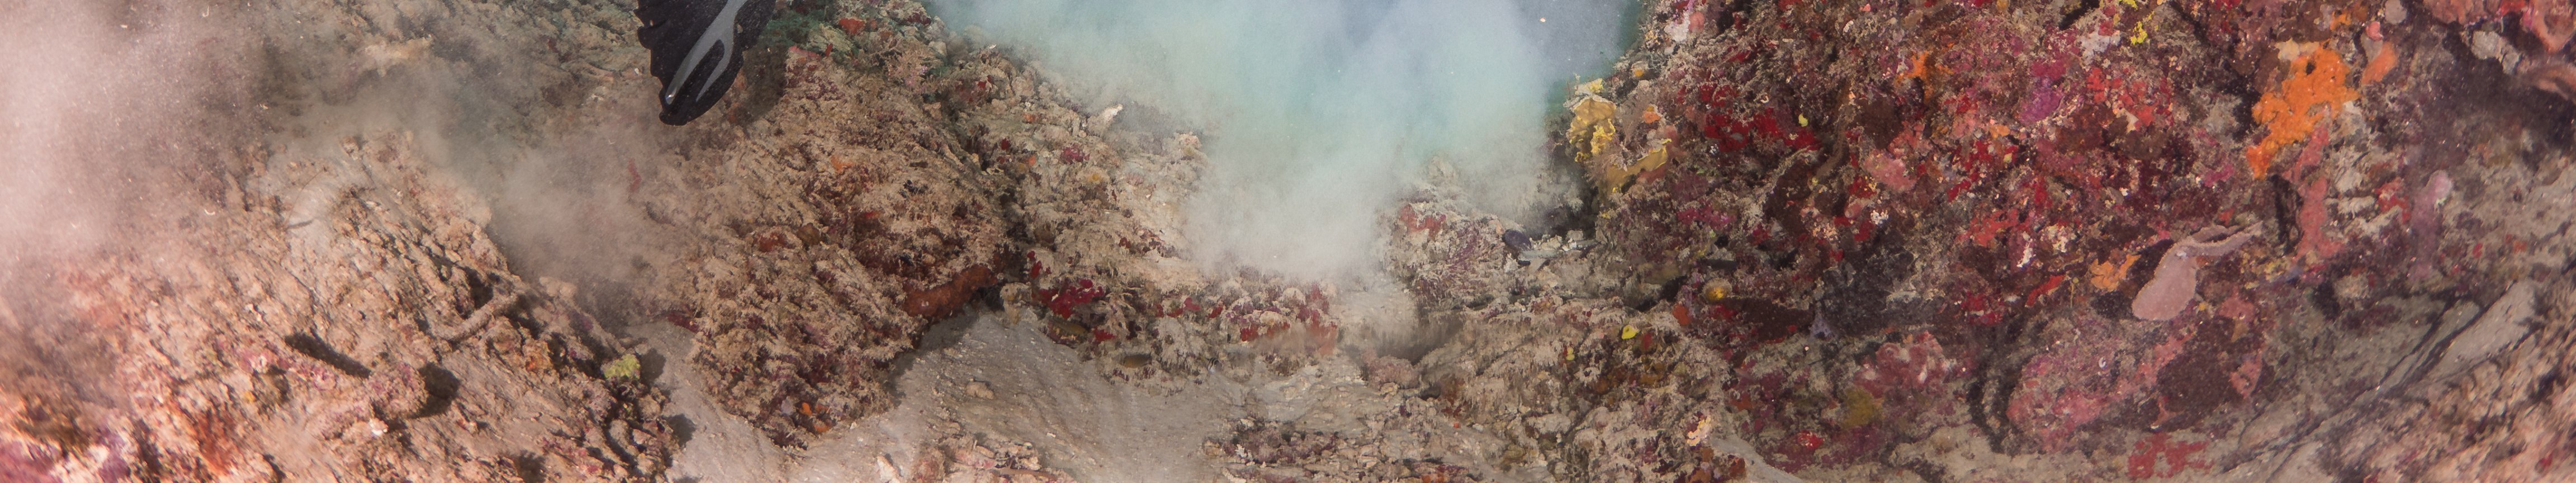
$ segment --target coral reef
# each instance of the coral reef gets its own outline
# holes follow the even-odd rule
[[[176,234],[0,272],[50,290],[0,302],[0,324],[38,336],[0,343],[0,374],[0,478],[35,481],[357,479],[590,481],[663,479],[687,430],[668,416],[667,394],[695,395],[775,449],[813,460],[902,420],[909,449],[868,457],[888,480],[1031,481],[1114,478],[1076,457],[1094,435],[1052,435],[1159,415],[1005,435],[982,411],[1106,394],[1199,395],[1230,411],[1184,439],[1209,474],[1250,481],[1707,481],[2562,480],[2576,470],[2571,390],[2576,198],[2565,92],[2575,87],[2564,2],[1646,1],[1633,45],[1607,77],[1574,84],[1544,143],[1577,193],[1527,220],[1486,211],[1463,195],[1461,174],[1437,159],[1402,200],[1377,214],[1386,272],[1308,281],[1199,258],[1180,211],[1208,162],[1197,137],[1148,106],[1086,105],[1009,47],[978,42],[908,0],[785,3],[732,100],[659,144],[616,150],[612,197],[655,236],[610,264],[625,284],[530,277],[545,255],[504,260],[495,214],[437,160],[436,131],[313,125],[304,116],[395,91],[413,68],[537,78],[466,124],[572,139],[649,103],[609,95],[650,90],[623,38],[632,16],[604,1],[518,7],[416,0],[456,19],[412,25],[412,14],[306,2],[277,3],[361,42],[320,49],[357,71],[279,61],[308,51],[243,55],[262,70],[238,100],[275,109],[231,112],[215,162],[172,169]],[[920,367],[966,356],[940,329],[997,323],[1062,364],[1003,383],[977,366]],[[641,350],[612,332],[666,327],[687,345],[686,356]],[[548,32],[542,42],[495,42],[466,23]],[[48,362],[71,351],[115,354],[91,365]]]
[[[1840,2],[1754,5],[1680,1],[1646,4],[1638,42],[1609,77],[1572,86],[1557,153],[1590,180],[1585,199],[1542,224],[1503,219],[1464,202],[1437,165],[1417,193],[1383,215],[1391,272],[1424,342],[1392,346],[1368,342],[1385,314],[1356,303],[1390,288],[1297,282],[1194,263],[1169,203],[1185,193],[1201,163],[1193,136],[1124,131],[1112,107],[1077,107],[1005,54],[955,54],[920,80],[951,115],[1011,228],[993,292],[1002,311],[1033,319],[1124,384],[1180,388],[1209,376],[1248,380],[1345,369],[1422,413],[1384,418],[1368,431],[1258,418],[1208,444],[1238,479],[1393,479],[1401,458],[1371,458],[1358,449],[1455,429],[1491,438],[1484,450],[1442,456],[1465,475],[1599,481],[1766,479],[1778,477],[1955,479],[1970,473],[2085,479],[2193,478],[2250,468],[2334,468],[2383,447],[2287,452],[2337,434],[2394,424],[2364,411],[2398,402],[2349,403],[2352,389],[2376,383],[2391,361],[2364,355],[2404,350],[2412,322],[2436,317],[2457,297],[2492,299],[2513,277],[2564,270],[2563,219],[2465,220],[2536,216],[2487,206],[2489,177],[2564,168],[2563,146],[2551,136],[2512,135],[2563,117],[2566,108],[2471,94],[2472,86],[2533,86],[2517,67],[2555,50],[2508,42],[2452,50],[2439,44],[2526,33],[2404,19],[2405,5],[2228,5],[2149,2]],[[801,45],[804,51],[864,50],[828,32]],[[2473,150],[2431,148],[2428,139],[2472,139]],[[2425,474],[2413,463],[2380,465],[2394,477]],[[837,24],[845,34],[883,24],[871,17]]]
[[[2404,5],[2309,3],[2251,6],[2153,2],[2017,3],[1800,2],[1796,5],[1650,2],[1640,41],[1598,91],[1616,110],[1573,103],[1570,124],[1613,112],[1619,129],[1567,130],[1560,153],[1595,178],[1597,261],[1627,268],[1614,291],[1644,313],[1670,313],[1683,329],[1672,345],[1713,347],[1727,365],[1677,367],[1674,373],[1731,380],[1705,407],[1742,415],[1738,432],[1785,470],[1844,478],[1896,470],[1935,480],[1955,477],[1986,451],[2094,469],[2089,478],[2189,478],[2292,459],[2278,450],[2309,442],[2321,420],[2340,431],[2384,421],[2350,399],[2319,409],[2289,409],[2288,401],[2330,401],[2400,361],[2354,355],[2388,350],[2451,297],[2493,298],[2525,273],[2563,273],[2567,262],[2533,258],[2469,268],[2457,257],[2558,250],[2564,235],[2507,235],[2532,224],[2557,234],[2563,221],[2466,222],[2511,212],[2462,209],[2463,179],[2566,168],[2566,149],[2551,127],[2498,138],[2481,127],[2549,125],[2568,109],[2465,94],[2471,85],[2535,92],[2522,66],[2560,62],[2552,28],[2499,29],[2453,13],[2408,23]],[[2303,463],[2326,469],[2361,461],[2351,449],[2321,452]],[[1922,445],[1965,434],[1984,441],[1975,448]],[[1907,361],[1947,353],[1963,361],[1955,369]],[[2399,479],[2425,476],[2424,467],[2380,466]],[[2474,138],[2468,152],[2434,146]],[[2492,341],[2456,348],[2486,354]]]

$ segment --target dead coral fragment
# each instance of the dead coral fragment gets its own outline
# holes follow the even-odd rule
[[[2131,306],[2133,315],[2141,319],[2160,321],[2173,319],[2189,306],[2196,296],[2198,271],[2206,258],[2222,256],[2235,250],[2251,240],[2251,236],[2261,231],[2259,225],[2239,232],[2220,241],[2209,241],[2225,231],[2214,226],[2203,230],[2190,239],[2177,241],[2162,257],[2152,278],[2140,289]]]

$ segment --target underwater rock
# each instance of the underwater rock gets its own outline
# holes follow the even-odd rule
[[[2474,322],[2451,337],[2440,361],[2425,375],[2435,380],[2445,379],[2475,364],[2484,362],[2512,344],[2521,341],[2530,330],[2524,323],[2535,315],[2535,292],[2538,288],[2536,282],[2525,281],[2513,284],[2504,294],[2487,306],[2486,310]]]

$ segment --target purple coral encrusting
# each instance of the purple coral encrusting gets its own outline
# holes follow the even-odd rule
[[[2160,258],[2153,277],[2141,288],[2131,304],[2132,314],[2140,319],[2161,321],[2176,318],[2196,299],[2200,267],[2205,263],[2205,259],[2225,255],[2244,245],[2259,229],[2247,229],[2219,241],[2209,241],[2210,237],[2222,232],[2214,226],[2189,239],[2176,241]]]

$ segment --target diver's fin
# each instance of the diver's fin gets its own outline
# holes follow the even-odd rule
[[[771,15],[775,0],[639,0],[638,16],[642,25],[638,32],[641,44],[651,52],[651,73],[663,81],[664,87],[659,93],[661,122],[681,126],[702,114],[719,101],[741,68],[743,50],[754,43]]]

